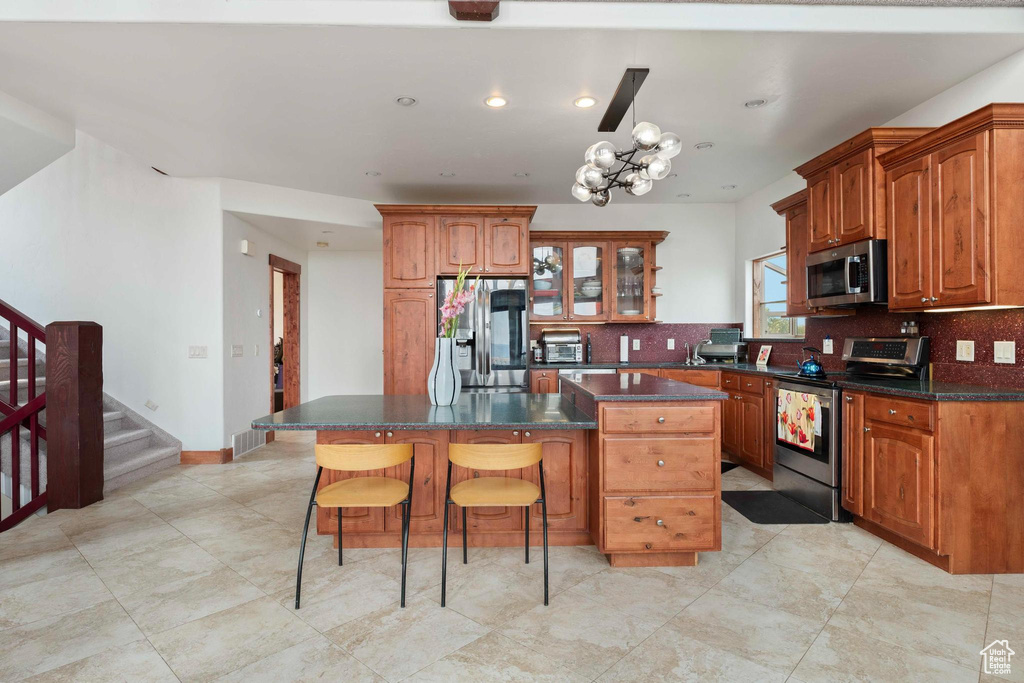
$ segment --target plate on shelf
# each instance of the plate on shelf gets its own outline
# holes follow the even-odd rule
[[[638,309],[626,309],[628,310],[623,310],[618,313],[621,315],[641,315],[642,311]]]

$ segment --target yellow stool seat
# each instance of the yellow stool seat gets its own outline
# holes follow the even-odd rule
[[[493,506],[528,506],[536,502],[540,495],[540,488],[531,482],[513,478],[499,477],[481,477],[463,481],[452,487],[450,491],[450,498],[456,504],[462,507]]]
[[[390,507],[406,499],[409,493],[409,483],[396,479],[384,477],[353,477],[329,485],[319,490],[316,495],[316,505],[323,508],[348,507]]]

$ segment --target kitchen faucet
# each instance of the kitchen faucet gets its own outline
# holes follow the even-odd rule
[[[692,365],[691,357],[690,346],[689,342],[685,342],[684,345],[685,356],[684,365]]]

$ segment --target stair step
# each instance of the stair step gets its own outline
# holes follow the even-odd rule
[[[128,461],[115,463],[105,460],[104,473],[104,493],[109,492],[157,471],[176,464],[180,462],[180,449],[176,446],[153,446],[138,452]]]
[[[127,429],[105,436],[104,443],[104,462],[112,464],[134,459],[139,452],[152,446],[152,431],[148,429]]]
[[[0,376],[6,376],[6,373],[9,373],[10,363],[9,355],[0,351]],[[36,363],[37,367],[37,377],[45,375],[45,359],[39,358]],[[25,355],[18,358],[18,368],[26,368],[25,372],[27,373],[28,359]],[[20,376],[25,374],[19,371]]]
[[[104,432],[105,436],[113,434],[123,430],[125,426],[125,414],[121,411],[108,411],[103,413],[104,425]]]

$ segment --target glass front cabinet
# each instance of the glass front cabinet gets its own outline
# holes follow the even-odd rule
[[[598,322],[655,322],[654,302],[659,293],[653,284],[658,267],[654,265],[654,246],[657,242],[620,239],[590,240],[586,232],[552,234],[566,239],[539,240],[536,231],[531,242],[532,272],[530,287],[530,319],[537,322],[556,321],[577,323]],[[608,233],[588,233],[600,237]]]

